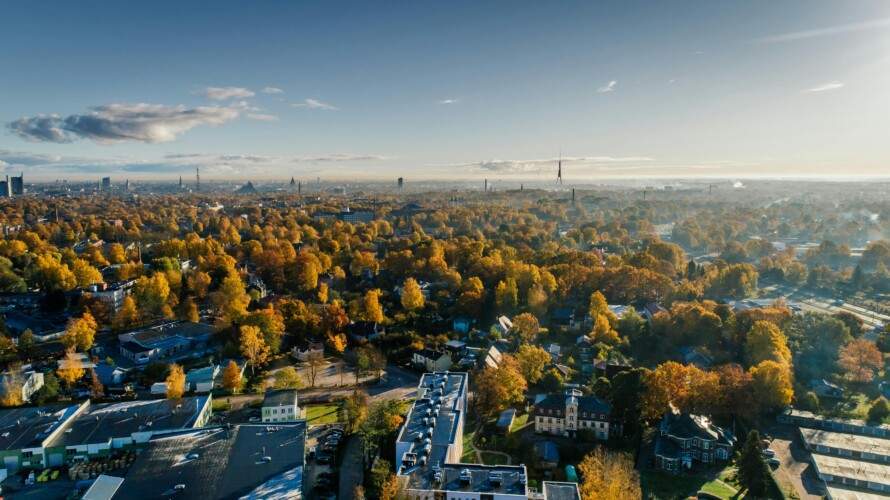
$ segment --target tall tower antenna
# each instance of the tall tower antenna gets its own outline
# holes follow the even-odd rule
[[[560,152],[558,162],[558,166],[557,183],[561,185],[563,184],[562,172],[561,151]]]
[[[197,193],[200,189],[200,180],[199,167],[196,167],[196,191]]]

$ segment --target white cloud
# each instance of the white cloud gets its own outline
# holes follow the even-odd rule
[[[282,94],[285,92],[281,89],[276,87],[267,86],[262,89],[261,92],[265,94]]]
[[[87,113],[70,115],[65,117],[55,114],[21,118],[8,124],[8,128],[21,138],[35,142],[47,142],[66,143],[81,139],[88,139],[101,143],[110,143],[128,141],[151,143],[172,141],[180,134],[200,125],[219,125],[235,119],[239,114],[238,110],[226,107],[202,106],[192,108],[141,103],[135,104],[112,104],[94,107]]]
[[[239,87],[207,87],[202,92],[207,98],[220,101],[234,99],[243,99],[255,96],[255,93],[247,88]]]
[[[555,157],[542,159],[502,160],[498,159],[448,165],[447,167],[496,172],[507,174],[533,173],[546,171],[555,167],[560,158]],[[642,156],[616,157],[607,156],[587,156],[583,157],[561,157],[563,166],[574,165],[597,169],[608,169],[621,167],[623,169],[641,168],[653,162],[653,158]]]
[[[875,29],[890,27],[890,18],[883,18],[862,22],[845,24],[833,26],[792,32],[762,37],[754,40],[755,43],[764,43],[764,44],[788,42],[820,37],[823,37]]]
[[[459,103],[459,99],[455,98],[449,98],[438,101],[439,104],[446,105],[456,104]]]
[[[842,82],[836,81],[832,81],[806,90],[806,92],[812,93],[816,93],[830,91],[840,89],[846,85]]]
[[[597,89],[597,93],[606,93],[613,92],[617,84],[617,81],[613,80],[609,81],[606,85],[602,86]]]
[[[249,113],[245,116],[250,119],[260,121],[265,121],[269,122],[274,121],[278,121],[278,117],[274,115],[262,113]]]
[[[297,108],[301,108],[323,110],[328,110],[335,111],[340,109],[332,105],[312,98],[308,98],[298,103],[292,103],[291,106]]]

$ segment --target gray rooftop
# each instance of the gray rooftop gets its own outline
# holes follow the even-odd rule
[[[408,489],[414,489],[428,491],[440,491],[486,493],[509,495],[520,495],[524,498],[527,493],[525,466],[466,464],[447,464],[440,467],[432,467],[430,476],[413,474],[409,476]]]
[[[270,407],[289,406],[297,404],[297,390],[293,389],[282,389],[278,390],[268,390],[265,394],[262,406],[265,407]]]
[[[193,428],[201,412],[208,400],[207,396],[184,397],[178,400],[148,400],[97,404],[91,405],[71,422],[67,429],[56,437],[48,446],[72,446],[107,442],[113,438],[127,437],[137,432],[166,431]]]
[[[44,440],[75,413],[79,405],[55,405],[51,406],[8,409],[0,410],[0,450],[14,450],[41,447]]]
[[[811,447],[822,446],[844,450],[858,451],[864,453],[869,453],[880,456],[890,456],[890,439],[886,439],[875,437],[835,432],[801,427],[799,430],[804,441]]]
[[[567,482],[561,482],[545,481],[543,484],[544,500],[580,500],[580,492],[577,483]]]
[[[416,467],[406,468],[404,472],[413,472],[414,468],[425,469],[424,465],[440,464],[444,463],[449,446],[454,444],[461,438],[456,434],[464,416],[466,400],[467,381],[468,377],[466,373],[447,373],[427,373],[423,375],[418,386],[417,397],[399,434],[398,441],[403,444],[408,444],[410,454],[416,455],[417,461]],[[398,463],[404,457],[396,457]]]
[[[293,498],[302,489],[306,428],[305,420],[292,423],[271,425],[249,424],[231,427],[211,427],[161,436],[153,438],[128,471],[117,498],[136,499],[159,498],[172,495],[177,484],[186,486],[174,496],[179,500],[199,499],[270,498]]]

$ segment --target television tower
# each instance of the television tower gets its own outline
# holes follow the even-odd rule
[[[199,167],[196,167],[196,191],[197,193],[200,189],[200,180]]]
[[[560,156],[558,160],[558,168],[557,179],[557,183],[561,185],[563,184],[562,171],[561,154],[560,152]]]

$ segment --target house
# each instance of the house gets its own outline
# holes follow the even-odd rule
[[[24,403],[30,402],[32,397],[44,384],[44,373],[33,371],[29,366],[22,369],[14,371],[7,371],[0,375],[0,394],[5,400],[9,397],[11,392],[17,393],[14,399]]]
[[[324,357],[324,343],[317,341],[312,341],[302,346],[297,346],[292,349],[292,356],[299,361],[303,362],[307,362],[310,358],[314,356],[322,358]]]
[[[264,424],[246,424],[208,427],[182,431],[154,437],[144,445],[143,449],[123,477],[123,483],[114,499],[173,498],[180,500],[229,499],[304,499],[304,485],[305,449],[307,426],[304,420],[292,423],[280,423],[271,428]]]
[[[467,352],[467,345],[465,342],[457,340],[450,340],[445,344],[445,348],[451,357],[452,360],[455,361],[460,359],[464,357]]]
[[[186,390],[198,393],[208,393],[212,391],[214,387],[216,379],[220,371],[220,365],[212,364],[206,367],[191,369],[186,374]]]
[[[361,321],[356,321],[348,324],[346,328],[346,332],[349,338],[355,343],[362,344],[375,340],[385,335],[385,327],[377,322]]]
[[[121,386],[126,378],[127,372],[129,371],[118,366],[108,364],[103,362],[96,365],[95,370],[99,379],[103,386],[108,387],[114,387]]]
[[[595,396],[584,396],[578,389],[568,389],[565,394],[550,394],[534,404],[535,433],[556,435],[574,438],[578,431],[592,431],[598,440],[606,440],[610,435],[619,433],[619,425],[611,423],[611,404]]]
[[[594,367],[597,377],[604,377],[611,380],[616,375],[622,372],[631,370],[632,366],[624,361],[599,359],[594,363]]]
[[[497,318],[496,324],[492,328],[493,330],[498,332],[501,336],[507,335],[513,326],[512,321],[506,316],[502,315]]]
[[[201,348],[205,347],[211,338],[215,327],[206,323],[196,323],[184,321],[176,321],[161,324],[148,328],[125,333],[118,335],[120,343],[120,353],[129,360],[137,364],[145,364],[158,359],[177,357]]]
[[[688,346],[680,347],[679,351],[681,358],[684,364],[691,364],[703,369],[707,369],[711,367],[713,363],[713,359],[707,354],[696,348]]]
[[[552,343],[547,347],[547,351],[550,355],[554,363],[558,362],[560,358],[562,350],[560,344]]]
[[[108,306],[111,310],[116,311],[121,307],[126,296],[130,294],[137,280],[131,279],[132,280],[118,281],[111,283],[104,283],[92,284],[81,292],[88,293]]]
[[[279,390],[270,390],[266,392],[262,405],[262,422],[266,423],[271,422],[292,422],[300,419],[300,410],[298,406],[298,400],[297,391],[293,389],[283,389]]]
[[[736,441],[730,432],[714,424],[705,416],[682,413],[672,405],[659,424],[659,433],[655,443],[655,461],[656,467],[675,474],[684,469],[692,469],[695,463],[711,464],[719,460],[724,461],[731,457]]]
[[[482,363],[481,368],[489,367],[495,369],[499,366],[503,358],[503,356],[499,349],[495,346],[491,346],[485,354],[481,357]]]
[[[464,317],[455,317],[452,321],[452,327],[454,331],[458,333],[465,334],[469,332],[472,327],[473,322],[470,318]]]
[[[552,325],[564,328],[575,328],[575,312],[573,308],[569,307],[561,307],[555,309],[552,311],[550,320]]]
[[[640,315],[648,321],[651,322],[654,317],[658,314],[664,312],[664,313],[668,312],[666,308],[655,302],[648,302],[643,308],[640,312]]]
[[[412,358],[412,364],[419,369],[422,369],[429,372],[444,371],[449,370],[452,364],[451,357],[445,352],[425,348],[413,353]]]
[[[497,420],[496,425],[497,429],[501,432],[506,434],[510,432],[512,426],[515,419],[516,413],[516,409],[510,408],[501,412]]]
[[[824,379],[811,379],[810,384],[811,389],[819,398],[830,398],[839,399],[844,397],[844,390],[839,386]]]
[[[534,446],[536,455],[539,459],[540,466],[544,469],[552,470],[556,468],[560,461],[560,455],[557,445],[553,441],[547,440],[536,442]]]

